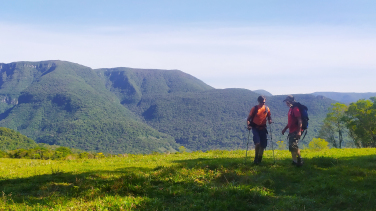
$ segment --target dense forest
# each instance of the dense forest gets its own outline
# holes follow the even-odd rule
[[[2,73],[0,94],[4,99],[1,104],[3,109],[0,120],[0,126],[13,129],[33,139],[39,143],[45,143],[71,147],[91,151],[98,151],[116,153],[126,152],[131,153],[149,153],[153,151],[175,151],[179,146],[170,135],[161,133],[139,120],[139,118],[126,108],[121,105],[117,97],[105,88],[105,82],[90,68],[68,62],[54,61],[44,62],[20,62],[8,64],[2,64],[0,72]]]
[[[34,140],[33,140],[21,134],[20,133],[10,129],[2,127],[0,127],[0,151],[4,152],[10,150],[21,149],[19,148],[28,149],[39,146],[36,144]]]
[[[257,97],[261,94],[244,89],[213,89],[200,81],[179,71],[143,70],[124,68],[95,70],[106,79],[107,89],[116,94],[123,105],[143,119],[148,124],[159,131],[173,136],[176,142],[192,150],[227,149],[245,148],[248,132],[245,128],[245,121],[252,106],[257,105]],[[321,96],[307,95],[296,95],[297,100],[309,107],[310,125],[306,138],[301,142],[306,145],[317,136],[328,109],[335,101]],[[282,102],[285,96],[267,96],[267,105],[271,108],[274,124],[268,129],[273,129],[274,142],[287,139],[281,135],[281,131],[287,123],[287,115],[288,107]]]
[[[0,65],[0,126],[15,130],[40,143],[70,147],[90,151],[113,153],[150,153],[154,151],[163,152],[167,151],[174,152],[182,145],[189,150],[230,149],[245,148],[248,132],[245,127],[245,120],[250,110],[257,102],[258,93],[243,89],[215,89],[196,78],[179,70],[151,70],[127,68],[93,69],[77,64],[61,61],[45,61],[43,62],[18,62]],[[335,101],[321,96],[307,95],[295,95],[296,99],[309,107],[310,123],[308,134],[301,144],[307,144],[318,135],[329,108]],[[272,126],[274,142],[284,140],[280,132],[287,122],[287,106],[282,102],[285,96],[267,96],[267,104],[271,109],[274,122]],[[344,146],[352,145],[345,139]]]

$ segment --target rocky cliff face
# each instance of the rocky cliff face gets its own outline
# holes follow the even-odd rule
[[[1,103],[5,103],[9,105],[17,105],[18,103],[18,98],[14,98],[10,96],[4,95],[0,95],[0,101]]]

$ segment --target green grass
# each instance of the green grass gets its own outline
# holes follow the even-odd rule
[[[245,151],[217,151],[170,154],[138,155],[98,159],[58,160],[0,159],[0,210],[376,210],[375,200],[376,196],[376,148],[365,149],[334,149],[318,151],[301,150],[306,164],[299,168],[292,166],[289,152],[284,150],[275,150],[276,164],[273,165],[272,150],[266,151],[262,164],[258,166],[252,165],[253,151],[249,151],[248,161],[244,159]]]

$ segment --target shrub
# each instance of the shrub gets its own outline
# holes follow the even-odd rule
[[[66,157],[67,155],[72,154],[72,152],[70,148],[66,147],[60,147],[56,149],[56,154],[58,157],[59,158]]]
[[[6,152],[0,151],[0,158],[4,158],[7,157],[7,153]]]
[[[179,148],[179,152],[182,153],[186,152],[186,148],[184,146],[180,146]]]
[[[276,143],[278,147],[277,149],[280,150],[285,150],[286,148],[286,143],[283,142],[285,141],[280,140],[282,141],[277,141]]]
[[[330,148],[328,146],[329,143],[323,139],[319,138],[313,138],[311,142],[309,143],[309,147],[307,148],[314,150],[319,150],[326,149]]]
[[[101,152],[100,152],[96,154],[95,157],[96,158],[104,158],[105,157],[103,153]]]
[[[87,152],[83,152],[79,154],[79,158],[81,159],[85,159],[89,158],[89,153]]]

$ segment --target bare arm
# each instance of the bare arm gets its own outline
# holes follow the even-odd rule
[[[302,125],[302,121],[301,117],[296,118],[298,119],[298,128],[297,135],[296,136],[298,140],[301,136]]]
[[[251,130],[251,125],[250,127],[251,121],[251,119],[254,108],[252,108],[248,116],[247,121],[247,129],[250,130]]]
[[[272,120],[270,111],[269,109],[267,117],[268,119],[269,124],[273,123],[272,122]]]
[[[284,134],[288,128],[288,125],[286,125],[284,129],[282,131],[282,135],[284,135]]]
[[[247,125],[251,124],[250,123],[251,118],[251,114],[250,113],[247,119]]]
[[[250,130],[252,128],[250,124],[250,122],[247,118],[247,129]]]

